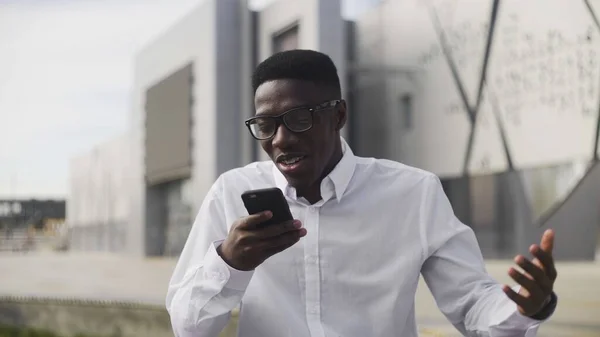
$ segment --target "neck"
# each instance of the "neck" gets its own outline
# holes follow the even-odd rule
[[[341,142],[338,142],[334,150],[334,152],[329,162],[325,168],[320,178],[316,181],[310,186],[301,190],[297,190],[298,196],[304,197],[307,201],[313,204],[321,200],[322,199],[321,190],[321,183],[324,178],[331,173],[331,172],[341,160],[343,156],[343,154],[341,146]]]

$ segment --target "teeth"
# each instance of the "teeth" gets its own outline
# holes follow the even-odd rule
[[[302,157],[293,157],[295,158],[285,159],[287,160],[282,160],[282,164],[283,163],[287,165],[291,165],[296,163],[302,159]]]

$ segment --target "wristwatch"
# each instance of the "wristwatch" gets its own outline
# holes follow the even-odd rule
[[[532,316],[529,316],[533,319],[542,321],[546,319],[551,316],[554,312],[557,304],[557,297],[556,295],[553,291],[548,298],[546,300],[543,307],[542,308],[539,312]]]

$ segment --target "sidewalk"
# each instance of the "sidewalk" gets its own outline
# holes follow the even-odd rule
[[[164,306],[166,288],[175,265],[175,259],[139,259],[125,256],[104,254],[86,254],[29,252],[25,254],[0,254],[0,270],[2,274],[0,281],[0,295],[88,299],[108,301],[130,301]]]
[[[109,301],[132,301],[163,306],[167,285],[176,261],[172,259],[137,259],[129,257],[101,254],[71,254],[29,253],[24,255],[0,254],[0,269],[2,273],[0,280],[0,295],[91,299]],[[541,327],[538,337],[600,337],[600,263],[559,263],[557,267],[559,271],[559,277],[555,285],[555,289],[559,297],[559,305],[553,318]],[[453,337],[459,335],[438,310],[425,284],[421,282],[416,298],[416,313],[422,336]],[[512,284],[506,272],[511,264],[510,261],[487,261],[488,270],[498,281]]]
[[[557,264],[559,275],[555,285],[555,291],[559,298],[559,304],[555,313],[552,318],[541,326],[537,337],[600,337],[600,263],[583,263],[569,262]],[[435,303],[424,282],[421,280],[416,299],[416,315],[421,327],[423,336],[461,337],[446,320],[436,307]],[[511,265],[510,261],[487,261],[486,265],[489,273],[500,282],[511,285],[515,282],[505,273]]]

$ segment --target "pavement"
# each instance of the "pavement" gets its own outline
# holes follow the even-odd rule
[[[553,316],[541,326],[538,332],[538,337],[600,337],[600,262],[585,263],[571,262],[556,263],[559,275],[555,283],[554,288],[559,298],[558,306]],[[420,325],[422,336],[456,337],[461,336],[445,319],[436,306],[434,300],[422,279],[416,297],[416,312],[417,320]],[[486,267],[489,273],[499,282],[511,285],[515,283],[506,273],[511,265],[511,261],[486,261]]]
[[[167,286],[176,262],[174,259],[141,259],[132,257],[102,253],[95,254],[91,253],[82,254],[39,252],[30,252],[21,254],[0,254],[0,296],[13,296],[86,299],[108,301],[131,301],[164,306]]]
[[[58,298],[72,298],[97,300],[132,301],[163,306],[168,282],[176,262],[174,259],[158,258],[141,259],[119,255],[31,252],[26,254],[0,254],[0,296],[27,296]],[[556,264],[560,275],[555,284],[555,290],[559,297],[559,305],[553,317],[540,328],[538,337],[600,337],[600,262],[585,263],[564,262]],[[416,312],[421,336],[451,337],[460,336],[439,311],[425,284],[422,281],[416,295]],[[513,284],[506,272],[511,265],[511,261],[486,261],[488,272],[501,283]]]

